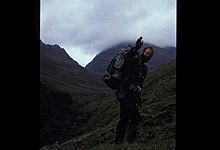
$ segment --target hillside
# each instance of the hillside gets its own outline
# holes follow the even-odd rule
[[[90,101],[97,97],[94,96],[100,96],[100,92],[97,90],[100,89],[106,90],[104,83],[100,80],[102,79],[96,77],[89,74],[85,68],[81,67],[78,63],[68,56],[68,55],[62,47],[61,49],[58,45],[54,45],[44,44],[42,41],[40,44],[40,77],[41,81],[45,83],[49,87],[53,89],[60,90],[64,90],[70,92],[71,94],[76,100],[80,98],[80,101],[76,101],[79,103],[82,103],[89,100],[81,100],[81,95],[84,95],[86,89],[87,96],[88,95],[93,97],[95,98],[90,98],[89,102]],[[76,90],[71,90],[74,89]]]
[[[104,50],[100,53],[88,64],[87,64],[85,68],[90,72],[100,76],[102,72],[106,69],[110,61],[119,51],[122,47],[125,47],[129,44],[133,45],[132,44],[132,42],[123,42]],[[174,47],[168,47],[162,48],[155,45],[144,43],[142,47],[139,51],[140,52],[142,51],[144,47],[146,47],[150,46],[154,48],[154,55],[148,65],[148,69],[150,73],[151,72],[155,70],[161,66],[176,58],[176,48]]]
[[[69,140],[42,147],[41,150],[51,150],[60,149],[64,150],[73,149],[92,149],[96,150],[100,149],[107,149],[111,150],[116,149],[149,149],[147,150],[156,149],[165,149],[174,150],[176,146],[175,147],[176,124],[176,60],[174,60],[163,66],[148,75],[145,81],[144,88],[142,94],[143,103],[140,112],[143,118],[141,123],[138,128],[138,132],[137,139],[133,145],[130,145],[126,143],[119,146],[115,146],[112,142],[115,132],[115,128],[119,119],[119,102],[112,96],[106,97],[105,101],[93,102],[81,109],[84,113],[83,115],[79,115],[76,119],[77,121],[73,124],[72,128],[77,128],[76,130],[80,135]],[[73,132],[70,129],[69,132]]]
[[[81,67],[78,63],[68,56],[65,50],[57,45],[44,44],[41,40],[40,45],[40,146],[51,144],[58,140],[62,140],[79,135],[74,131],[70,136],[68,131],[70,130],[72,126],[75,122],[76,117],[85,114],[80,109],[90,103],[95,101],[99,101],[108,96],[111,92],[101,80],[101,79],[96,77],[89,74],[85,68]]]

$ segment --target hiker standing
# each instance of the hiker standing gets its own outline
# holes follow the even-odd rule
[[[150,60],[153,55],[153,49],[152,47],[148,47],[144,48],[142,54],[141,52],[140,56],[138,50],[142,47],[143,43],[143,38],[141,37],[137,39],[135,47],[132,47],[129,51],[125,56],[124,59],[124,63],[125,67],[123,73],[123,77],[121,81],[119,86],[116,91],[116,96],[118,100],[120,103],[120,119],[117,126],[116,131],[115,140],[115,144],[118,144],[123,142],[126,134],[126,141],[130,143],[132,143],[134,140],[136,136],[137,131],[137,127],[141,120],[141,116],[139,112],[138,111],[138,107],[142,106],[141,105],[141,93],[143,86],[144,79],[146,78],[147,72],[147,67],[145,63],[146,63]]]

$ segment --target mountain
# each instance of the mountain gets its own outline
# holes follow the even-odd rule
[[[142,99],[143,101],[142,106],[139,111],[142,117],[142,120],[138,128],[138,132],[136,141],[133,145],[125,144],[127,143],[118,146],[111,143],[114,138],[115,128],[119,120],[119,103],[114,97],[114,95],[106,97],[105,96],[105,100],[91,102],[83,108],[81,110],[84,114],[80,114],[74,119],[76,120],[72,127],[68,132],[70,133],[77,132],[78,136],[73,137],[72,139],[56,143],[42,147],[41,150],[48,150],[61,149],[65,150],[70,149],[86,149],[97,150],[106,149],[110,150],[119,149],[135,149],[139,150],[148,149],[164,149],[175,150],[176,148],[175,142],[176,130],[176,60],[174,59],[168,63],[161,66],[153,72],[149,73],[144,83],[144,86],[142,94]]]
[[[123,42],[111,47],[104,50],[100,53],[88,64],[87,64],[85,68],[90,72],[99,76],[102,74],[102,73],[107,67],[110,61],[119,51],[122,47],[126,47],[130,42]],[[167,47],[163,48],[150,44],[144,43],[141,50],[138,51],[142,52],[140,51],[145,47],[146,47],[150,46],[154,48],[154,55],[150,61],[148,63],[148,71],[151,72],[155,70],[161,66],[176,58],[176,48],[174,47]]]
[[[40,45],[40,77],[41,81],[45,83],[49,87],[52,89],[57,90],[63,90],[69,92],[72,96],[79,104],[83,104],[89,101],[96,99],[96,96],[99,96],[101,91],[106,90],[108,90],[105,85],[101,80],[101,79],[91,75],[88,72],[85,68],[81,66],[75,61],[70,57],[68,55],[64,49],[59,47],[58,45],[54,45],[44,44],[41,40]],[[82,100],[82,94],[83,96],[86,90],[86,95],[88,95],[89,99]]]
[[[68,55],[64,49],[57,45],[52,45],[46,44],[40,41],[40,120],[40,146],[53,143],[58,140],[68,139],[67,134],[69,134],[68,132],[76,120],[75,119],[77,116],[85,114],[80,109],[92,102],[102,100],[111,92],[101,80],[101,79],[96,77],[92,75],[84,68],[71,58]],[[74,132],[70,137],[75,136]]]

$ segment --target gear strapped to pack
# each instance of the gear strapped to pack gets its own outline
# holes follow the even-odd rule
[[[122,48],[116,56],[112,58],[112,59],[109,64],[107,68],[103,73],[101,76],[102,79],[107,85],[109,87],[113,90],[116,90],[118,87],[121,81],[123,75],[124,63],[124,58],[125,56],[131,48],[130,45],[129,47],[123,48]]]

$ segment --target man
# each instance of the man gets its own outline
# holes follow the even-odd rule
[[[116,91],[116,96],[120,103],[120,120],[119,120],[117,128],[116,127],[115,144],[123,143],[125,135],[127,132],[127,136],[126,138],[127,142],[132,143],[134,140],[136,136],[137,131],[137,127],[141,120],[141,117],[138,111],[137,107],[141,106],[141,93],[143,86],[144,79],[146,78],[147,72],[147,66],[144,64],[149,61],[153,55],[153,48],[151,47],[147,47],[143,49],[143,52],[140,56],[138,50],[142,47],[143,43],[143,39],[141,36],[136,42],[136,43],[135,47],[132,47],[129,52],[125,55],[124,59],[125,65],[123,76],[123,79],[120,84]],[[126,129],[127,127],[127,131],[126,133]]]

